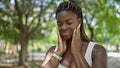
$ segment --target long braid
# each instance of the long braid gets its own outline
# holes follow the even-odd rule
[[[60,3],[60,4],[57,9],[56,12],[56,16],[57,18],[57,14],[62,11],[71,11],[75,13],[78,17],[79,18],[81,18],[82,23],[81,24],[80,31],[81,35],[81,39],[85,41],[90,41],[87,37],[84,30],[83,22],[82,11],[80,6],[76,4],[78,3],[75,2],[75,0],[69,0],[68,2],[64,2]]]

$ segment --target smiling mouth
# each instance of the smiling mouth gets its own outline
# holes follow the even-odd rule
[[[60,35],[65,36],[70,35],[70,33],[69,32],[65,32]]]

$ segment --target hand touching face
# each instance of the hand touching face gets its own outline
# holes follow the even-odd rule
[[[80,23],[81,23],[79,18],[78,18],[76,14],[71,11],[62,11],[58,13],[57,17],[57,21],[58,29],[62,38],[67,40],[72,38],[73,33],[75,29],[78,25]]]
[[[66,40],[62,39],[60,35],[59,31],[57,31],[58,39],[58,45],[56,50],[54,51],[57,52],[58,52],[60,56],[62,56],[66,50],[67,49]]]
[[[81,22],[76,29],[74,31],[71,44],[71,52],[74,52],[81,51],[81,43],[80,30]]]

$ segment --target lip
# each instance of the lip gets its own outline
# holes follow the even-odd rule
[[[64,32],[60,34],[63,36],[66,36],[71,34],[68,32]]]

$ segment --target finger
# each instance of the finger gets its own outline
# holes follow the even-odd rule
[[[77,28],[78,30],[80,28],[81,24],[82,23],[80,23]]]
[[[58,29],[57,27],[57,33],[58,39],[58,43],[59,45],[62,41],[61,40],[60,34]]]
[[[67,47],[66,44],[66,40],[65,40],[61,38],[59,30],[57,29],[58,41],[58,50],[65,52],[63,51],[65,51]]]
[[[61,39],[60,33],[57,27],[57,34],[59,39]]]
[[[62,42],[66,40],[63,39],[62,38],[58,29],[57,27],[57,33],[59,38]]]
[[[76,28],[73,33],[73,35],[72,39],[75,40],[76,36]]]
[[[76,34],[77,38],[80,38],[80,29],[81,23],[80,23],[77,28]]]
[[[58,42],[60,45],[65,44],[66,44],[66,40],[65,40],[61,38],[59,30],[57,29],[58,41]]]
[[[77,28],[77,32],[80,32],[80,29],[81,23],[80,23]]]

